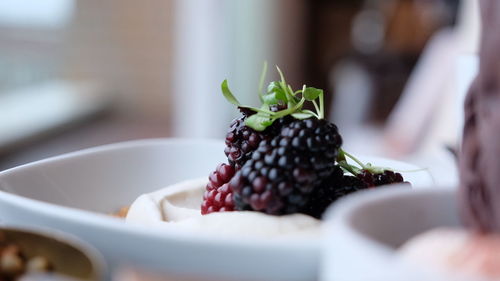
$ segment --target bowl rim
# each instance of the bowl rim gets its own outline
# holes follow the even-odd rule
[[[107,273],[108,268],[104,257],[100,251],[96,247],[73,234],[56,229],[42,226],[33,226],[19,225],[11,223],[0,225],[0,231],[12,231],[36,235],[56,240],[61,243],[69,245],[75,248],[83,254],[90,260],[94,274],[95,274],[96,280],[103,280]]]
[[[30,198],[0,190],[0,204],[3,199],[18,208],[28,209],[49,217],[55,217],[67,221],[73,221],[77,217],[80,223],[90,226],[90,225],[104,229],[110,229],[117,232],[126,231],[133,235],[137,235],[149,237],[156,239],[168,239],[175,242],[188,243],[194,242],[218,245],[222,244],[234,247],[247,248],[247,247],[267,249],[282,249],[302,251],[311,251],[318,252],[322,244],[317,241],[306,241],[303,239],[298,243],[290,243],[289,240],[259,238],[251,239],[232,239],[227,237],[219,238],[212,236],[196,235],[183,232],[164,231],[160,228],[149,229],[139,225],[131,224],[125,224],[122,219],[82,209],[74,208],[46,202]],[[0,172],[0,177],[7,176],[20,170],[45,164],[86,155],[103,153],[135,147],[161,145],[170,144],[179,145],[193,144],[191,145],[204,144],[223,144],[223,140],[212,138],[154,138],[150,139],[140,139],[114,143],[92,147],[63,154],[39,160],[14,167]],[[382,159],[414,166],[413,164],[387,158],[372,156],[364,156],[375,159]],[[326,211],[323,221],[327,219],[329,211]],[[335,207],[343,201],[342,199],[333,206]],[[358,193],[351,196],[357,197]],[[432,176],[428,173],[431,180]]]
[[[227,237],[220,238],[213,236],[196,235],[195,233],[170,231],[165,231],[160,228],[147,228],[143,226],[134,224],[126,224],[123,219],[87,210],[64,206],[26,197],[5,191],[0,190],[0,203],[4,201],[18,208],[26,209],[50,217],[54,217],[66,221],[74,221],[76,217],[80,223],[89,226],[93,226],[102,229],[110,229],[117,232],[125,231],[133,235],[148,237],[156,240],[161,239],[167,239],[174,242],[185,243],[198,243],[218,245],[224,244],[231,247],[273,249],[277,250],[284,249],[295,251],[299,251],[318,252],[320,245],[315,241],[296,240],[300,243],[291,243],[287,240],[281,242],[281,239],[251,238],[242,240],[237,238]],[[223,144],[223,141],[218,139],[171,138],[156,138],[154,139],[144,139],[120,142],[88,148],[51,157],[28,163],[5,170],[0,172],[0,177],[7,176],[20,170],[45,164],[86,155],[102,153],[135,147],[156,145],[175,144]]]
[[[219,144],[219,145],[223,144],[223,140],[215,138],[149,138],[147,139],[140,139],[117,142],[101,145],[91,147],[65,153],[58,155],[52,156],[38,160],[23,164],[0,171],[0,177],[7,175],[19,169],[42,164],[48,163],[85,155],[94,154],[124,149],[134,147],[157,145],[166,144],[166,143],[175,145],[182,144],[192,144],[209,143],[214,145]]]
[[[325,227],[333,226],[342,230],[344,234],[350,235],[354,239],[365,245],[369,246],[380,254],[388,257],[398,250],[378,241],[367,234],[360,231],[353,223],[354,217],[360,209],[364,208],[368,205],[373,204],[377,204],[389,201],[398,200],[402,198],[418,198],[422,196],[432,196],[438,194],[444,195],[449,194],[455,194],[457,191],[456,187],[445,186],[416,189],[410,188],[397,188],[402,186],[388,186],[367,190],[363,190],[352,195],[341,199],[334,205],[329,208],[325,213]]]

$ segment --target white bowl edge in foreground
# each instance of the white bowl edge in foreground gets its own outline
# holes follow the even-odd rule
[[[431,229],[438,227],[460,227],[456,198],[456,188],[441,188],[412,190],[407,188],[388,187],[377,190],[360,192],[341,201],[327,211],[324,232],[322,259],[320,274],[320,281],[352,281],[359,280],[382,281],[415,281],[419,280],[442,281],[450,280],[448,276],[401,260],[397,254],[397,248],[414,236]]]

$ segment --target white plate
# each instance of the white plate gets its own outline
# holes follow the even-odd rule
[[[220,163],[224,161],[223,142],[212,140],[159,139],[128,142],[93,148],[48,159],[17,167],[0,173],[0,220],[10,223],[47,226],[75,234],[94,245],[102,251],[111,268],[123,264],[133,264],[175,273],[187,273],[218,277],[225,277],[239,280],[243,277],[256,280],[315,280],[318,274],[319,254],[319,242],[288,244],[258,240],[232,241],[215,240],[196,236],[184,236],[155,229],[146,229],[126,224],[121,220],[104,215],[131,203],[137,196],[183,180],[206,176]],[[390,166],[400,170],[415,170],[415,166],[385,159],[361,157],[362,161],[368,161],[381,166]],[[432,179],[426,171],[404,174],[414,187],[431,185]]]
[[[456,227],[460,226],[458,214],[456,189],[447,188],[410,190],[408,189],[386,188],[382,189],[360,192],[342,200],[327,211],[326,220],[324,224],[323,264],[320,281],[355,281],[359,280],[382,281],[418,281],[422,280],[439,281],[458,280],[456,276],[451,276],[401,260],[397,254],[397,248],[416,235],[437,227]]]

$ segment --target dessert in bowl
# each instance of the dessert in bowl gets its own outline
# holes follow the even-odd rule
[[[215,213],[203,216],[200,210],[203,194],[208,180],[206,176],[196,179],[186,180],[140,196],[130,206],[126,219],[128,223],[145,226],[154,226],[175,231],[195,232],[199,235],[216,236],[224,236],[228,239],[234,239],[235,235],[239,238],[258,238],[301,241],[314,240],[320,237],[321,220],[302,214],[295,214],[284,216],[272,216],[263,214],[259,212],[233,212]],[[394,167],[400,170],[413,171],[403,173],[405,179],[412,183],[413,188],[426,188],[432,184],[432,178],[426,171],[420,170],[414,165],[393,160],[375,157],[359,157],[364,161],[390,167]],[[404,185],[400,187],[408,190],[409,186]],[[223,225],[230,225],[233,227],[223,227]]]
[[[111,268],[117,265],[131,263],[141,266],[180,273],[218,278],[260,280],[316,280],[319,261],[319,219],[326,207],[340,197],[361,189],[368,189],[395,182],[410,181],[414,188],[430,185],[432,181],[428,173],[414,166],[396,161],[374,158],[355,157],[341,149],[341,139],[336,126],[323,119],[322,90],[307,87],[294,93],[282,78],[281,82],[272,82],[260,108],[242,107],[229,91],[226,81],[222,85],[223,94],[242,109],[244,115],[233,122],[225,142],[175,139],[136,141],[94,148],[36,162],[8,170],[0,173],[0,220],[22,224],[49,226],[76,234],[95,245],[103,252]],[[122,220],[104,215],[132,203],[126,223]],[[302,109],[306,100],[315,104],[317,112]],[[223,163],[214,171],[216,163]]]
[[[231,103],[237,106],[242,115],[230,124],[226,137],[224,152],[228,158],[205,179],[183,182],[152,193],[142,195],[131,205],[127,217],[127,222],[145,225],[155,225],[175,231],[186,230],[230,239],[251,237],[276,238],[280,241],[291,238],[312,241],[319,236],[320,219],[327,207],[341,197],[359,190],[397,183],[407,183],[400,172],[386,166],[375,166],[371,163],[357,158],[342,148],[342,138],[336,125],[324,119],[323,90],[305,86],[295,92],[286,82],[281,70],[277,67],[281,80],[270,83],[265,93],[260,88],[259,96],[262,103],[259,108],[240,104],[230,91],[226,79],[221,86],[222,94]],[[423,173],[414,167],[408,167],[420,177]],[[314,107],[315,111],[304,109],[306,104]]]
[[[155,139],[128,142],[93,148],[32,163],[0,172],[0,220],[4,223],[13,223],[17,225],[50,227],[74,234],[92,244],[102,252],[111,270],[122,264],[129,264],[181,274],[185,273],[234,278],[245,276],[259,280],[314,280],[317,276],[320,246],[319,239],[300,239],[292,243],[278,239],[222,238],[211,236],[205,236],[198,232],[167,230],[157,227],[129,224],[108,214],[132,202],[142,194],[148,194],[193,178],[206,178],[213,168],[215,158],[224,161],[223,141],[172,139]],[[431,179],[426,171],[403,174],[413,185],[414,189],[430,185]],[[404,170],[415,169],[412,165],[387,159],[359,157],[364,160]]]

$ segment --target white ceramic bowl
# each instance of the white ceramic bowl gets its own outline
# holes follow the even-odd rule
[[[323,263],[320,281],[350,281],[358,280],[389,281],[422,280],[441,281],[458,280],[456,276],[451,277],[442,272],[404,261],[396,253],[397,248],[416,235],[437,227],[460,227],[456,199],[457,193],[456,189],[444,188],[410,190],[403,188],[386,188],[365,192],[360,192],[342,200],[337,204],[327,211],[324,227],[324,240]]]
[[[186,179],[207,176],[218,164],[226,160],[223,151],[224,144],[220,141],[165,139],[127,142],[89,149],[52,158],[17,167],[0,173],[0,220],[18,224],[47,226],[75,234],[96,246],[104,255],[111,269],[118,265],[129,264],[176,273],[185,273],[241,280],[247,278],[253,280],[317,280],[319,257],[319,242],[289,244],[262,240],[216,240],[194,235],[188,236],[126,224],[121,220],[104,215],[129,204],[140,194],[147,193]],[[413,170],[415,166],[399,162],[375,158],[362,158],[362,160],[403,170]],[[416,186],[428,186],[433,183],[427,172],[422,171],[405,175]]]

